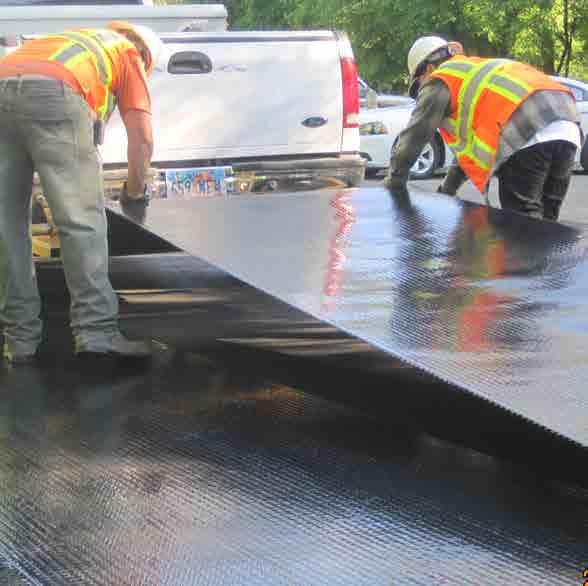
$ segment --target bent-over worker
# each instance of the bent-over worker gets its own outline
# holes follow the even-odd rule
[[[4,242],[7,257],[6,298],[0,309],[0,322],[4,335],[3,357],[11,362],[26,362],[34,358],[42,336],[39,295],[32,258],[30,228],[33,173],[37,172],[60,237],[64,272],[71,300],[70,321],[76,354],[93,353],[136,357],[149,356],[152,348],[149,342],[127,340],[118,329],[118,301],[108,277],[108,249],[101,160],[97,149],[104,125],[117,105],[128,136],[128,178],[125,198],[135,201],[146,197],[146,176],[152,152],[151,104],[146,78],[151,73],[163,51],[163,43],[149,28],[115,21],[103,29],[83,29],[58,33],[31,40],[0,61],[0,238]]]
[[[417,103],[407,127],[401,134],[392,154],[390,168],[384,183],[392,190],[405,191],[410,169],[438,128],[444,141],[453,151],[455,159],[438,191],[454,195],[468,177],[481,193],[485,193],[491,176],[497,174],[499,182],[499,197],[502,208],[516,211],[532,217],[556,220],[568,189],[576,151],[582,144],[580,118],[572,91],[530,65],[506,59],[490,59],[464,56],[461,44],[435,36],[418,38],[408,53],[408,68],[410,76],[409,92]]]

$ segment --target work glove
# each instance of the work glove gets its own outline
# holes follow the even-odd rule
[[[387,188],[391,195],[401,195],[407,197],[408,195],[408,191],[406,181],[400,178],[393,176],[387,175],[384,180],[384,186]]]
[[[150,198],[147,188],[147,186],[145,186],[142,197],[136,198],[131,198],[128,194],[126,180],[123,185],[123,188],[119,199],[122,210],[124,214],[137,223],[143,224],[146,218],[146,210],[149,204]]]
[[[399,210],[406,211],[412,211],[412,204],[405,180],[397,177],[388,175],[384,180],[384,184]]]
[[[454,196],[456,196],[457,191],[456,189],[452,189],[448,187],[442,182],[437,188],[435,192],[440,193],[447,195]]]

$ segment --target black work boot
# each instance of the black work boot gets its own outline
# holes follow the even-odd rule
[[[136,358],[143,359],[151,357],[154,353],[154,347],[152,343],[148,341],[133,341],[128,339],[118,331],[107,332],[99,336],[93,337],[91,341],[84,341],[76,337],[75,344],[75,353],[77,356],[90,355],[106,355],[123,358]]]

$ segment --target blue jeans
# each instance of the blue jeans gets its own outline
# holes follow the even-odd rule
[[[109,281],[108,264],[107,226],[104,205],[101,162],[93,140],[93,122],[91,110],[83,99],[62,82],[39,76],[23,76],[15,78],[0,79],[0,237],[5,249],[6,262],[0,278],[0,323],[4,328],[5,342],[12,353],[30,354],[35,352],[41,339],[40,301],[32,258],[30,223],[33,171],[37,172],[60,236],[63,266],[71,300],[70,313],[71,328],[78,346],[90,345],[108,332],[117,331],[118,301]],[[6,294],[3,302],[1,288],[4,281]]]

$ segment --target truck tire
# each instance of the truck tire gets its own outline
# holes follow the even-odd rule
[[[584,171],[588,171],[588,140],[586,140],[583,146],[581,153],[580,159],[580,163]]]

